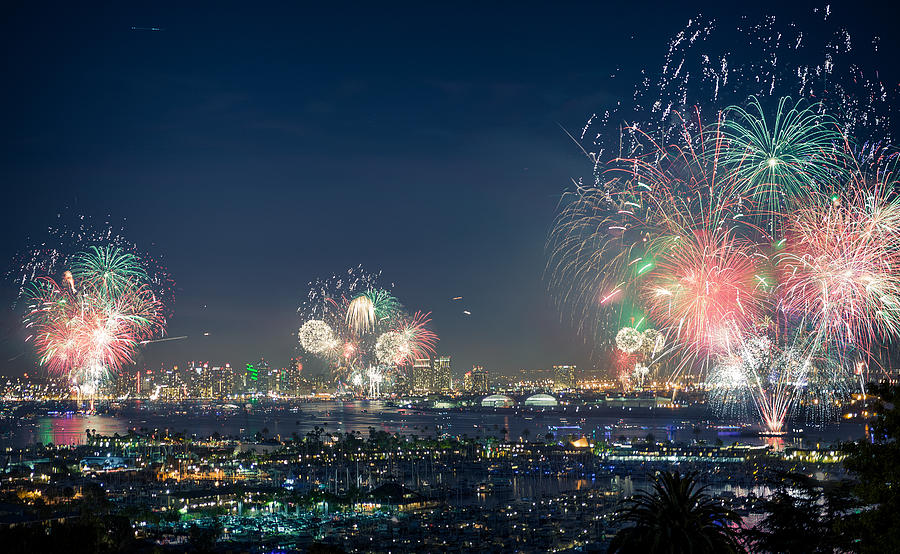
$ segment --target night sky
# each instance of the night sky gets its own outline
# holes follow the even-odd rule
[[[589,364],[588,350],[552,306],[542,278],[545,240],[561,191],[591,168],[560,126],[578,133],[591,114],[630,96],[641,67],[659,67],[669,37],[701,10],[706,16],[736,6],[680,7],[674,2],[603,7],[602,2],[556,6],[524,3],[320,4],[289,8],[266,3],[220,4],[150,3],[144,8],[115,3],[103,9],[84,4],[17,3],[6,7],[0,30],[5,56],[2,88],[2,259],[7,260],[64,212],[125,221],[127,238],[164,259],[177,282],[175,311],[167,334],[190,339],[148,346],[140,363],[153,365],[197,359],[240,364],[263,356],[280,366],[296,351],[297,307],[310,281],[360,264],[382,272],[407,307],[433,312],[433,326],[442,339],[437,352],[451,354],[457,375],[477,361],[498,372],[562,362]],[[10,374],[34,368],[34,353],[24,347],[16,316],[7,307],[3,316],[0,372]],[[4,283],[3,303],[12,303],[12,288]],[[892,18],[870,21],[872,34]],[[464,306],[449,299],[463,295]]]

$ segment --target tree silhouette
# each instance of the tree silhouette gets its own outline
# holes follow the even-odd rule
[[[841,533],[842,517],[856,507],[849,493],[847,482],[820,482],[800,474],[774,475],[781,484],[770,497],[763,500],[762,507],[768,515],[754,527],[745,531],[745,535],[755,552],[767,553],[800,552],[814,554],[853,551],[853,541]]]
[[[626,554],[635,553],[646,554],[688,552],[702,554],[736,553],[745,551],[738,539],[739,515],[719,505],[691,475],[683,476],[677,473],[664,472],[654,478],[651,492],[642,492],[629,499],[618,517],[619,521],[628,525],[617,533],[610,545],[609,552]]]

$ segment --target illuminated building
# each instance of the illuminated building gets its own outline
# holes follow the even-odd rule
[[[516,401],[510,397],[504,395],[496,394],[485,397],[481,402],[482,407],[502,407],[500,408],[512,407],[516,405]]]
[[[527,398],[524,403],[526,406],[541,407],[553,407],[558,406],[558,401],[552,396],[545,394],[536,394]]]
[[[413,362],[410,372],[409,387],[411,392],[418,394],[426,393],[430,392],[431,386],[430,379],[432,372],[432,364],[430,358],[416,358]]]
[[[446,393],[451,392],[453,388],[451,368],[451,360],[450,356],[440,356],[433,359],[432,370],[433,375],[431,388],[433,392]]]
[[[464,389],[466,392],[475,394],[486,393],[489,389],[487,372],[483,366],[479,365],[474,365],[472,370],[466,373],[464,379]]]
[[[553,365],[553,380],[557,388],[575,388],[577,385],[576,376],[577,366],[573,365]]]

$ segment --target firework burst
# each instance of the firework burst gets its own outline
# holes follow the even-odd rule
[[[165,328],[163,306],[153,292],[136,256],[124,253],[114,247],[92,249],[75,255],[73,269],[65,272],[62,286],[50,277],[39,278],[26,288],[25,295],[28,308],[24,318],[25,327],[30,333],[28,340],[34,344],[41,363],[51,372],[66,376],[84,393],[92,395],[111,370],[119,370],[124,364],[132,363],[139,343],[161,335]]]
[[[753,97],[747,107],[733,106],[726,110],[721,131],[729,146],[722,150],[721,161],[728,171],[733,172],[737,189],[734,193],[755,203],[755,211],[770,224],[769,232],[777,232],[772,226],[779,220],[779,216],[810,195],[830,188],[833,179],[840,167],[843,141],[837,122],[828,115],[821,113],[818,103],[803,107],[802,101],[792,104],[789,98],[780,99],[773,118],[768,117],[758,98]]]
[[[782,307],[787,313],[802,317],[808,317],[823,340],[868,350],[874,337],[895,336],[900,332],[900,200],[890,193],[894,182],[868,183],[854,181],[843,194],[830,197],[815,196],[810,204],[787,214],[785,251],[778,255]]]
[[[14,256],[12,268],[5,274],[19,290],[17,303],[29,301],[25,290],[37,279],[48,276],[62,276],[62,283],[74,292],[75,279],[78,268],[82,269],[81,277],[103,276],[99,266],[91,268],[91,264],[112,264],[107,269],[120,269],[133,273],[131,277],[147,285],[161,304],[164,318],[173,317],[176,283],[159,256],[153,256],[125,237],[124,224],[115,225],[110,221],[97,221],[90,217],[67,210],[57,215],[56,221],[43,235],[35,238],[23,249]],[[119,274],[117,270],[112,274],[114,279]],[[116,268],[114,264],[123,264],[123,267]]]
[[[695,351],[723,351],[759,318],[764,308],[764,301],[759,291],[755,251],[751,246],[730,236],[725,232],[698,231],[690,235],[679,236],[672,240],[671,246],[657,261],[657,269],[643,287],[643,297],[650,313],[671,335],[679,337]]]
[[[358,267],[342,275],[311,283],[307,301],[297,310],[303,319],[298,336],[301,349],[330,365],[335,381],[348,386],[359,393],[380,394],[383,383],[393,383],[414,358],[427,356],[433,353],[437,338],[430,328],[428,315],[418,312],[408,315],[396,297],[380,281],[380,274],[371,274]]]
[[[790,414],[800,409],[822,414],[821,405],[837,406],[845,393],[849,366],[900,334],[900,215],[894,170],[896,156],[878,146],[890,124],[896,92],[868,79],[852,59],[850,33],[835,27],[824,45],[815,45],[795,28],[780,29],[772,17],[757,25],[739,24],[736,36],[747,36],[749,59],[709,51],[720,33],[716,24],[696,20],[673,40],[660,73],[646,78],[636,89],[635,103],[592,118],[581,133],[582,150],[592,162],[592,181],[577,180],[575,189],[564,194],[548,242],[547,280],[561,312],[571,314],[579,332],[599,350],[615,346],[622,354],[617,374],[630,384],[644,380],[655,364],[644,361],[672,355],[670,381],[685,372],[709,385],[713,403],[728,408],[751,404],[768,431],[780,431]],[[663,354],[645,352],[650,325],[665,335]],[[701,113],[715,117],[705,124]]]

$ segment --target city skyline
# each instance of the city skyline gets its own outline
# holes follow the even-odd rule
[[[7,86],[0,88],[3,125],[0,309],[0,542],[8,552],[174,553],[597,552],[776,554],[786,552],[900,552],[900,348],[900,37],[884,4],[740,4],[705,1],[690,3],[221,3],[12,4],[0,24]]]

